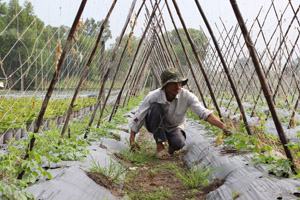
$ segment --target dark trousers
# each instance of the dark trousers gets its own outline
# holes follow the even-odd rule
[[[173,152],[182,148],[185,144],[185,140],[186,138],[185,133],[182,129],[178,128],[172,131],[166,131],[165,126],[165,121],[166,121],[164,112],[162,108],[162,105],[158,103],[152,103],[150,107],[150,109],[146,116],[145,121],[145,125],[148,131],[152,133],[156,142],[156,143],[161,142],[168,141],[169,145],[169,153],[173,153]]]

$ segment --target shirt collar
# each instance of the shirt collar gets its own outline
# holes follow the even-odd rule
[[[166,96],[166,94],[163,88],[162,87],[160,91],[161,95],[160,94],[161,97],[159,100],[161,101],[157,103],[165,104],[170,103],[167,99]],[[180,90],[180,92],[175,96],[175,100],[177,100],[179,98],[179,94],[180,94],[182,90]]]

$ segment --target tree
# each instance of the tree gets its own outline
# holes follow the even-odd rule
[[[0,78],[8,78],[8,88],[19,90],[28,89],[36,89],[38,85],[54,73],[56,62],[59,57],[56,51],[60,48],[61,49],[66,38],[70,28],[65,26],[55,27],[47,26],[35,15],[32,4],[27,0],[22,7],[17,0],[11,0],[6,4],[0,0],[0,42],[1,46],[0,51]],[[102,22],[92,19],[88,19],[84,22],[81,21],[78,25],[76,32],[74,45],[66,59],[62,67],[61,78],[78,78],[78,71],[80,71],[85,61],[84,56],[88,57],[99,31],[100,26]],[[90,73],[88,80],[98,80],[100,66],[95,58],[90,67]],[[105,28],[101,43],[104,50],[105,48],[105,43],[111,36],[110,28],[108,23]],[[100,55],[100,48],[95,54]],[[3,34],[1,31],[7,26]]]
[[[32,4],[28,1],[25,2],[23,8],[20,6],[18,0],[11,0],[6,7],[6,5],[1,3],[1,9],[2,13],[6,13],[5,15],[1,15],[1,21],[4,22],[4,26],[9,25],[6,30],[0,37],[0,42],[1,46],[0,53],[0,57],[3,61],[3,67],[5,70],[0,72],[1,78],[5,74],[10,75],[8,86],[14,89],[33,89],[34,85],[32,80],[36,78],[37,65],[33,65],[33,61],[36,60],[36,56],[38,49],[42,47],[41,41],[37,40],[37,36],[44,27],[44,23],[34,15],[33,8]]]
[[[7,14],[7,8],[5,3],[1,3],[3,2],[0,0],[0,33],[2,32],[5,27],[5,17]]]
[[[132,35],[130,39],[128,44],[121,62],[120,68],[118,74],[117,81],[119,80],[123,80],[124,78],[125,77],[120,75],[122,74],[123,75],[127,74],[127,72],[132,62],[135,51],[136,51],[139,40],[140,39],[133,35]],[[124,35],[119,48],[117,51],[115,59],[115,64],[118,62],[128,39],[129,37],[129,35],[127,34],[125,35]],[[119,36],[106,52],[106,56],[110,57],[110,53],[111,54],[113,49],[117,43],[119,39]],[[117,66],[118,65],[114,65],[111,71],[110,76],[112,78],[116,72],[116,68]]]
[[[188,31],[197,49],[197,53],[202,60],[205,56],[208,43],[207,39],[203,31],[192,28],[189,28]],[[176,30],[173,30],[168,32],[168,34],[173,45],[176,53],[181,64],[183,65],[187,65],[186,58],[182,49]],[[190,59],[193,64],[196,63],[196,58],[195,60],[194,54],[187,38],[183,29],[179,27],[178,31],[189,56]]]

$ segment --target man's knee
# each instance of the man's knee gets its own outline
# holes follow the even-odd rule
[[[173,150],[176,150],[174,151],[182,149],[185,145],[185,140],[183,139],[179,139],[175,141],[174,140],[173,144],[171,144]]]
[[[154,133],[158,131],[159,132],[161,132],[165,130],[160,130],[163,126],[163,113],[162,109],[161,104],[156,103],[152,103],[150,107],[149,111],[146,116],[145,119],[145,124],[148,131]]]
[[[168,135],[169,144],[172,150],[173,149],[175,151],[180,149],[184,147],[185,143],[185,133],[180,129],[178,129],[176,130]]]

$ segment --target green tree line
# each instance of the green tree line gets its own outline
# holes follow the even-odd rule
[[[32,79],[37,79],[36,72],[40,70],[39,66],[44,60],[44,68],[42,73],[46,73],[53,63],[53,54],[51,54],[51,50],[55,48],[59,36],[58,32],[64,33],[65,29],[63,27],[57,28],[45,25],[34,13],[32,4],[28,1],[25,2],[23,7],[19,4],[18,0],[10,0],[9,3],[4,3],[0,1],[0,63],[1,65],[0,78],[7,80],[6,85],[7,88],[20,89],[31,89],[36,86],[36,83],[32,83]],[[52,69],[49,74],[50,75],[53,73],[54,69]],[[62,29],[59,31],[56,29]],[[53,36],[53,39],[49,39]]]
[[[63,45],[70,28],[66,26],[55,27],[45,24],[34,12],[33,6],[28,0],[21,6],[18,0],[11,0],[7,2],[0,0],[0,81],[4,82],[6,88],[11,88],[17,90],[28,90],[45,89],[51,79],[55,69],[56,63],[62,50]],[[66,58],[62,67],[61,80],[60,84],[61,88],[75,87],[76,82],[79,78],[79,73],[88,58],[93,47],[102,21],[97,21],[91,18],[79,23],[77,29],[77,33],[75,39],[75,44]],[[100,47],[97,51],[95,59],[91,66],[87,80],[96,84],[95,86],[99,85],[99,77],[101,77],[105,66],[104,58],[109,58],[115,43],[108,45],[106,43],[111,36],[109,22],[105,29],[104,36],[103,36]],[[119,74],[125,74],[132,61],[133,56],[140,38],[133,36],[130,40],[128,47],[122,60]],[[202,59],[205,55],[205,51],[207,44],[207,39],[202,31],[195,29],[188,29],[198,49],[198,53]],[[176,30],[170,30],[168,34],[178,57],[182,65],[186,66],[186,59],[177,36]],[[178,29],[189,55],[192,55],[192,51],[182,29]],[[118,61],[129,35],[125,35],[122,41],[121,46],[118,50],[116,58]],[[116,65],[109,76],[114,76]],[[193,55],[191,56],[192,62],[196,63]],[[124,76],[118,76],[121,82]],[[67,81],[73,82],[73,85],[68,84]]]
[[[41,84],[47,85],[52,76],[55,69],[56,63],[61,53],[63,44],[70,28],[66,26],[55,27],[45,24],[39,17],[35,15],[32,4],[27,0],[22,7],[17,0],[11,0],[7,3],[0,0],[0,81],[5,82],[5,87],[17,90],[26,90],[41,89]],[[81,69],[85,59],[89,56],[89,52],[93,46],[101,22],[91,19],[87,19],[78,23],[77,31],[74,44],[62,67],[62,71],[60,79],[78,79],[78,73]],[[96,79],[95,75],[99,74],[99,66],[92,64],[89,79]],[[111,37],[109,26],[107,26],[102,40],[105,41]]]

